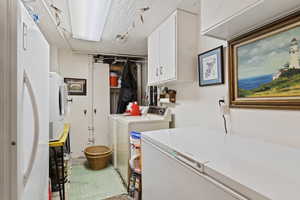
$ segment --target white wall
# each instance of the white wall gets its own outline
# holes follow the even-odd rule
[[[73,100],[70,106],[70,112],[66,119],[66,122],[71,124],[71,146],[72,156],[75,157],[83,156],[82,152],[88,143],[89,132],[88,131],[88,126],[90,126],[91,119],[89,114],[84,115],[84,110],[88,110],[91,103],[90,98],[89,86],[91,82],[88,80],[89,76],[89,64],[90,60],[88,55],[84,55],[74,54],[70,51],[66,50],[58,50],[58,59],[60,67],[60,71],[63,77],[68,78],[78,78],[87,79],[87,96],[70,96]]]
[[[92,56],[80,54],[74,54],[70,51],[66,50],[58,50],[58,58],[59,70],[64,78],[78,78],[87,80],[87,96],[69,96],[73,101],[70,105],[70,112],[65,121],[71,125],[71,150],[73,158],[84,156],[83,152],[86,147],[90,145],[107,145],[108,129],[109,99],[109,65],[101,63],[93,64]],[[94,131],[89,129],[89,127],[94,127]],[[94,113],[94,109],[96,109],[97,113]],[[86,110],[86,114],[83,112]]]
[[[60,73],[60,70],[58,60],[58,48],[56,46],[52,45],[50,45],[50,70],[51,72],[55,72]]]
[[[261,110],[249,109],[231,109],[230,113],[232,125],[232,133],[252,137],[271,142],[294,147],[300,148],[300,137],[298,121],[300,120],[300,111]],[[225,56],[226,70],[225,69],[226,79],[224,85],[216,86],[200,87],[198,86],[198,76],[197,78],[197,82],[173,85],[169,87],[177,89],[178,94],[177,99],[177,104],[173,109],[175,116],[175,127],[200,126],[204,126],[213,128],[224,132],[223,122],[218,107],[218,99],[221,97],[228,97],[228,84],[227,69],[228,69],[226,56]],[[199,42],[198,49],[199,53],[206,51],[226,43],[222,41],[199,35]],[[197,56],[195,55],[195,60],[197,60]],[[228,53],[225,50],[225,55]]]

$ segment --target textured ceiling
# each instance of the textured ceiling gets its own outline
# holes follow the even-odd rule
[[[59,22],[63,23],[60,25],[67,30],[71,32],[71,26],[70,21],[68,1],[66,0],[44,0],[48,6],[52,14],[55,15],[55,11],[54,7],[59,8],[57,9],[61,10],[60,17],[62,20]]]
[[[102,38],[101,42],[90,42],[72,39],[70,33],[65,34],[71,48],[76,51],[93,52],[97,52],[107,54],[117,54],[140,55],[147,55],[147,41],[146,39],[155,28],[178,7],[195,13],[199,13],[200,5],[200,0],[112,0],[112,4]],[[67,32],[71,32],[71,27],[69,21],[69,13],[67,0],[45,0],[48,6],[53,5],[63,11],[60,15],[62,26]],[[120,42],[116,40],[116,35],[125,33],[128,32],[128,39],[124,42]],[[140,9],[145,7],[150,7],[150,10],[144,13],[144,22],[142,25],[140,18]],[[135,24],[135,28],[133,28],[133,23]],[[53,12],[53,8],[49,9]]]

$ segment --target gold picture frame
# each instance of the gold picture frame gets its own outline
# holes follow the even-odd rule
[[[68,95],[73,96],[86,96],[87,94],[87,81],[86,79],[70,78],[64,78],[64,81],[67,85],[68,91]]]
[[[296,13],[277,21],[237,38],[229,41],[229,85],[230,107],[235,108],[279,109],[300,109],[300,20],[300,13]]]

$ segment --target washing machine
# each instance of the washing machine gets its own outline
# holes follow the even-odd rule
[[[114,159],[114,166],[119,172],[124,182],[128,185],[128,174],[129,168],[128,164],[130,157],[130,134],[132,131],[139,132],[157,130],[163,129],[167,129],[170,127],[170,123],[172,119],[170,109],[163,107],[149,107],[145,115],[139,116],[115,116],[114,127],[116,141],[115,150],[116,157]]]

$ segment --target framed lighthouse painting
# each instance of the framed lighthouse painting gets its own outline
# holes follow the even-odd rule
[[[229,42],[229,63],[230,107],[249,108],[291,109],[300,109],[300,20],[300,14],[296,14],[285,18]]]

